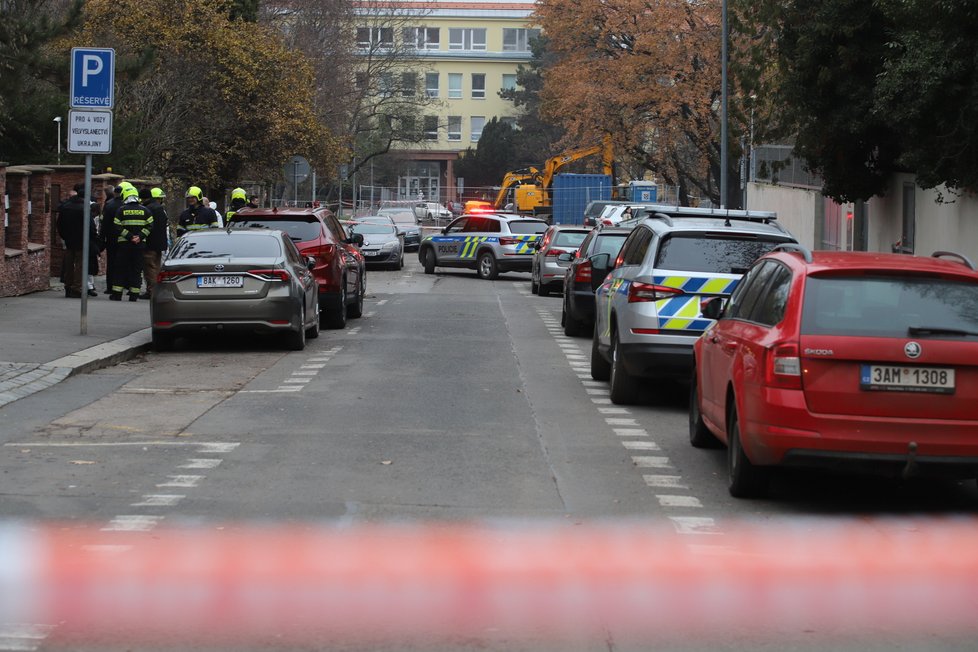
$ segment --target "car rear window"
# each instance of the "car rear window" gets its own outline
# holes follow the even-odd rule
[[[350,228],[352,233],[369,234],[390,234],[395,233],[395,226],[388,224],[364,223],[357,223],[350,226]]]
[[[558,231],[554,239],[553,244],[554,246],[579,247],[586,237],[588,232],[584,231]]]
[[[612,259],[616,258],[628,234],[616,234],[598,235],[595,242],[592,250],[588,255],[595,255],[604,253],[608,253]]]
[[[520,220],[516,221],[510,221],[509,226],[511,233],[518,234],[542,234],[547,230],[548,226],[545,222],[532,220]]]
[[[314,218],[306,219],[260,218],[248,218],[243,216],[239,218],[235,218],[230,222],[238,227],[275,229],[285,231],[293,241],[306,241],[316,239],[322,234],[320,222]]]
[[[660,269],[730,274],[743,274],[761,256],[785,241],[748,236],[737,237],[725,234],[716,235],[702,234],[694,234],[684,235],[678,234],[665,237],[658,250],[655,266]]]
[[[807,334],[893,337],[921,336],[941,339],[962,337],[939,332],[911,334],[910,328],[949,329],[978,334],[978,283],[923,276],[833,276],[811,276],[806,280],[802,324],[802,332]],[[978,335],[965,336],[974,339]]]
[[[205,237],[183,236],[172,250],[167,259],[222,258],[232,257],[247,258],[275,258],[280,256],[282,252],[279,236],[252,235],[241,233],[227,233],[223,234],[209,234]]]

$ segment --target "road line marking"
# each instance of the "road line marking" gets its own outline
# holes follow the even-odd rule
[[[312,380],[309,378],[288,378],[281,382],[288,384],[305,384],[310,382]]]
[[[298,370],[294,371],[290,375],[300,377],[306,376],[310,377],[315,376],[319,373],[318,370]]]
[[[630,414],[629,408],[619,407],[615,407],[613,408],[599,408],[598,412],[602,414]]]
[[[185,469],[211,469],[215,468],[221,464],[223,460],[218,458],[189,458],[186,463],[179,466],[176,468]]]
[[[657,442],[637,440],[638,441],[621,441],[622,445],[628,450],[648,450],[657,451],[661,450]]]
[[[198,444],[202,447],[197,452],[204,453],[230,453],[241,444],[236,442],[228,443],[221,443],[209,442]]]
[[[378,301],[376,305],[379,306],[385,305],[388,301],[388,299],[384,299],[379,301]]]
[[[603,395],[605,396],[610,394],[610,390],[606,388],[585,388],[585,392],[589,395]]]
[[[206,477],[202,475],[168,475],[169,480],[167,482],[156,484],[156,487],[162,488],[165,487],[173,487],[192,488],[197,487],[200,481]]]
[[[276,389],[254,390],[242,390],[238,393],[292,393],[296,391],[301,390],[301,386],[296,387],[281,387]]]
[[[692,496],[676,495],[665,495],[657,494],[656,497],[662,507],[702,508],[702,504],[698,498]]]
[[[651,475],[645,474],[643,478],[649,487],[683,489],[688,489],[688,486],[682,484],[682,476],[674,475]]]
[[[612,402],[610,398],[590,398],[591,402],[598,405],[610,405]]]
[[[597,381],[592,379],[590,380],[585,380],[582,384],[586,386],[599,387],[607,387],[607,383],[601,381]]]
[[[373,311],[372,311],[364,314],[364,317],[369,318],[376,316],[377,313]]]
[[[619,436],[624,437],[649,437],[647,430],[639,428],[615,428],[614,433]]]
[[[590,374],[586,373],[578,373],[577,375],[579,379],[586,379],[590,378]]]
[[[677,533],[682,534],[698,534],[711,535],[720,533],[713,518],[705,517],[669,517]]]
[[[328,350],[335,353],[343,349],[343,345],[335,345]]]
[[[321,369],[325,367],[325,363],[320,363],[318,364],[305,364],[300,367],[302,369]]]
[[[331,354],[326,354],[325,357],[315,357],[311,358],[306,362],[313,363],[319,363],[324,365],[332,360]]]
[[[295,393],[300,391],[306,386],[301,384],[294,384],[290,385],[284,385],[280,386],[274,390],[269,390],[268,393]]]
[[[635,465],[640,468],[648,468],[665,469],[672,468],[669,458],[664,456],[632,456],[632,460]]]
[[[111,520],[109,524],[101,529],[101,531],[132,531],[145,532],[153,529],[164,517],[157,515],[118,515]]]
[[[608,425],[615,426],[638,426],[636,419],[626,418],[606,418],[605,421]]]
[[[136,447],[141,446],[145,447],[154,446],[197,446],[204,447],[198,452],[229,452],[241,444],[239,443],[227,443],[182,441],[176,440],[170,441],[151,440],[147,441],[101,442],[17,442],[5,443],[4,447],[29,447],[38,448],[42,447],[59,448],[88,447]]]
[[[174,506],[185,497],[185,495],[165,494],[147,494],[142,496],[143,500],[139,502],[131,503],[131,506],[137,507],[146,506]]]

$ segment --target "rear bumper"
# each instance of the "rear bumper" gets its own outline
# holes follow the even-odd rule
[[[645,378],[664,379],[673,379],[687,381],[690,377],[693,366],[693,348],[691,344],[647,343],[629,344],[625,343],[619,343],[621,359],[626,371],[633,376]],[[592,316],[593,314],[593,297],[592,299]]]
[[[153,330],[159,332],[184,333],[228,331],[263,332],[275,332],[295,330],[299,321],[297,301],[289,296],[216,301],[204,300],[175,300],[158,297],[155,292],[151,309]]]
[[[363,253],[365,265],[372,265],[397,263],[402,258],[402,253],[398,248],[387,252],[382,252],[376,255],[369,256],[365,253]]]
[[[540,283],[543,285],[558,287],[562,289],[567,268],[556,263],[545,263],[540,264]]]

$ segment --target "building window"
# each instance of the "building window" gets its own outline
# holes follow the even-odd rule
[[[364,72],[357,72],[356,75],[355,82],[356,90],[360,92],[367,90],[369,86],[369,76]]]
[[[503,51],[513,51],[526,52],[530,51],[530,41],[539,36],[539,29],[507,28],[503,28]]]
[[[471,97],[474,99],[485,99],[486,95],[486,87],[485,89],[486,75],[483,73],[472,73],[472,92]]]
[[[389,72],[384,72],[379,74],[379,85],[378,89],[380,94],[385,97],[393,94],[395,85],[393,73]]]
[[[423,27],[410,27],[402,29],[402,39],[405,47],[423,50],[439,50],[440,40],[439,28]]]
[[[485,116],[471,116],[471,134],[470,138],[472,142],[476,142],[480,139],[485,123]]]
[[[357,44],[359,48],[369,49],[373,47],[388,48],[393,48],[393,28],[367,27],[361,27],[357,29]]]
[[[449,49],[454,50],[486,50],[486,28],[449,28]]]
[[[424,117],[424,136],[425,140],[438,140],[438,117],[429,115]]]
[[[448,73],[448,97],[451,99],[458,99],[462,98],[462,73]]]
[[[435,98],[439,97],[439,74],[435,72],[436,73],[426,73],[426,92],[428,97]]]
[[[501,86],[502,90],[515,90],[516,86],[517,78],[517,74],[502,74],[502,84]]]
[[[417,73],[411,72],[405,72],[401,74],[401,95],[404,97],[414,97],[417,91],[418,77]]]
[[[449,141],[461,141],[462,117],[460,116],[448,116],[447,121],[447,133]]]

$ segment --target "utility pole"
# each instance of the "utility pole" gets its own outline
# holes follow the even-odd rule
[[[728,14],[728,0],[722,0],[722,44],[721,51],[722,65],[721,122],[720,201],[720,209],[726,208],[728,183],[728,80],[728,43],[729,37]]]

